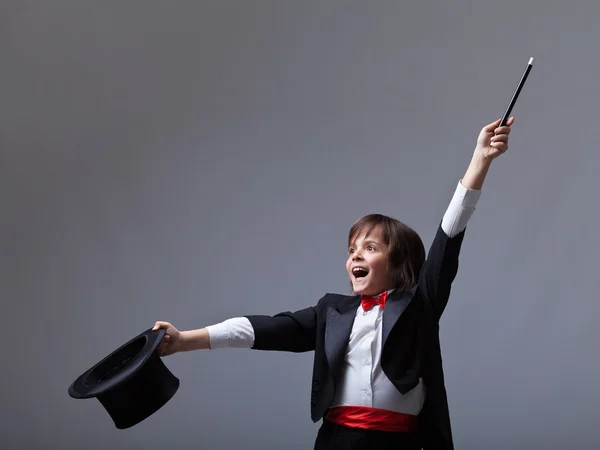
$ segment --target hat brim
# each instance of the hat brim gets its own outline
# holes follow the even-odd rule
[[[152,356],[165,335],[166,330],[162,329],[154,331],[150,328],[132,339],[108,355],[99,362],[79,376],[70,386],[68,392],[71,397],[79,399],[92,398],[105,393],[122,384],[137,373]]]

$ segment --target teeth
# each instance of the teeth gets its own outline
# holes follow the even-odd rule
[[[367,269],[359,267],[356,267],[352,269],[353,274],[354,273],[363,272],[368,272]]]

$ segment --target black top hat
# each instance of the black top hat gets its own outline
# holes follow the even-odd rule
[[[107,411],[118,429],[129,428],[148,418],[168,402],[178,390],[180,383],[164,364],[155,350],[165,334],[164,328],[157,331],[148,329],[117,349],[81,375],[71,385],[68,391],[71,398],[82,399],[96,397]]]

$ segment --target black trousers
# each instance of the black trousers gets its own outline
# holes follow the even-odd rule
[[[315,443],[314,450],[421,450],[417,433],[389,432],[346,427],[324,420],[320,428]]]

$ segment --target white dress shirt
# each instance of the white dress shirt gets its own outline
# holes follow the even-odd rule
[[[361,304],[357,309],[355,318],[342,368],[342,381],[336,393],[331,406],[363,406],[394,411],[406,414],[418,415],[423,405],[425,396],[425,388],[422,378],[415,388],[403,395],[399,392],[385,375],[381,367],[382,339],[382,324],[383,310],[378,304],[368,311],[364,311]],[[254,343],[254,329],[246,317],[235,317],[207,327],[211,349],[228,348],[251,348]],[[448,237],[453,237],[465,229],[479,199],[481,191],[465,189],[460,180],[440,225]]]

